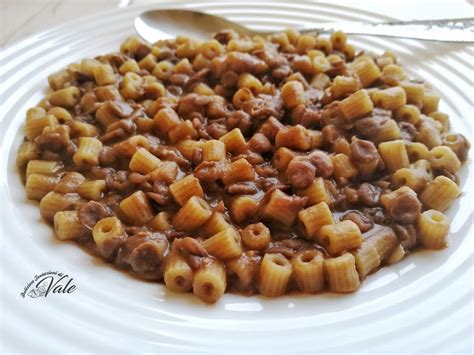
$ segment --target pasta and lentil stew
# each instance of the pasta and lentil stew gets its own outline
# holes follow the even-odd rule
[[[38,200],[42,218],[53,225],[57,239],[76,241],[92,253],[144,279],[162,281],[174,292],[192,292],[205,302],[216,302],[226,290],[275,297],[295,289],[311,294],[326,289],[336,292],[354,292],[366,276],[384,265],[397,262],[419,245],[433,249],[446,247],[450,223],[443,213],[460,194],[458,173],[471,145],[463,135],[451,133],[448,115],[437,110],[440,97],[427,83],[409,78],[391,50],[381,55],[356,51],[341,31],[326,38],[290,30],[268,37],[247,38],[225,30],[204,43],[182,37],[149,45],[134,37],[125,41],[118,52],[72,64],[47,78],[52,92],[26,115],[26,138],[19,149],[17,163],[25,178],[27,198]]]

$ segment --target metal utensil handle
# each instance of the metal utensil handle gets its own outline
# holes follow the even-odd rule
[[[352,34],[371,35],[385,36],[437,41],[456,42],[474,42],[474,18],[457,18],[455,19],[427,20],[399,21],[393,22],[370,23],[354,22],[322,23],[318,28],[306,29],[301,30],[302,33],[313,32],[327,33],[339,30]]]

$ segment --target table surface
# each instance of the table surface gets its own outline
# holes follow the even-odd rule
[[[78,17],[90,15],[110,9],[131,6],[137,4],[166,2],[158,0],[0,0],[0,43],[1,47],[19,40],[29,35]],[[322,1],[314,0],[314,2],[328,2],[351,6],[362,9],[370,10],[402,19],[414,19],[460,17],[474,16],[474,0],[366,0],[362,1],[346,0],[328,0]],[[386,4],[396,4],[395,11],[393,6],[382,6]],[[182,0],[166,1],[167,2],[179,2]]]

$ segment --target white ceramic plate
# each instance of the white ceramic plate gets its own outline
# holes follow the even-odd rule
[[[25,110],[39,101],[45,93],[47,75],[75,61],[117,49],[126,37],[133,34],[133,17],[146,7],[117,10],[76,21],[29,38],[5,49],[1,54],[1,102],[0,159],[2,227],[1,237],[2,257],[1,279],[2,351],[33,352],[161,352],[208,351],[220,353],[267,352],[363,352],[402,351],[430,353],[444,351],[472,352],[472,263],[474,235],[471,224],[474,193],[468,185],[474,180],[471,159],[461,172],[463,195],[448,212],[452,222],[452,245],[447,250],[417,252],[394,266],[386,267],[368,278],[357,293],[346,295],[321,294],[316,296],[290,295],[276,299],[226,295],[215,305],[205,305],[192,296],[172,294],[160,285],[134,279],[89,256],[75,245],[56,241],[50,227],[41,222],[37,204],[27,200],[15,168],[16,151],[22,139]],[[388,48],[397,52],[410,75],[427,79],[442,93],[441,109],[451,114],[453,131],[462,132],[472,141],[472,48],[457,44],[424,43],[406,40],[360,37],[352,36],[350,41],[359,48],[381,52]],[[256,28],[275,29],[290,26],[305,26],[321,20],[388,20],[383,16],[335,5],[275,2],[271,4],[230,2],[202,4],[177,4],[173,6],[196,8],[222,15]],[[72,294],[56,294],[43,298],[21,298],[20,293],[33,276],[50,270],[58,270],[71,276],[77,288]]]

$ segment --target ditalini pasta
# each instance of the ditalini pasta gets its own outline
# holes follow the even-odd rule
[[[292,264],[283,254],[277,253],[274,254],[268,253],[263,258],[260,268],[259,281],[259,289],[262,294],[268,297],[274,297],[282,295],[286,292],[289,280],[292,273]]]
[[[418,246],[436,250],[449,245],[449,219],[443,212],[462,194],[459,177],[471,145],[463,135],[450,132],[449,115],[440,111],[440,95],[428,83],[409,77],[396,54],[390,51],[380,54],[357,50],[340,30],[327,37],[288,30],[265,38],[241,36],[230,30],[221,32],[204,42],[184,37],[147,44],[134,37],[127,39],[116,52],[85,59],[47,77],[51,93],[25,113],[25,139],[19,148],[16,162],[26,186],[27,198],[39,201],[40,214],[46,222],[53,224],[57,239],[80,242],[91,253],[141,278],[162,282],[173,292],[192,292],[204,302],[215,303],[227,290],[275,298],[295,289],[306,293],[355,291],[366,277],[380,268],[398,262]]]
[[[170,252],[167,258],[166,266],[164,274],[164,281],[167,287],[171,290],[175,292],[187,292],[191,290],[193,286],[194,272],[193,268],[188,264],[185,258],[177,253]]]
[[[319,291],[323,289],[325,285],[324,268],[324,257],[322,252],[318,250],[313,249],[311,250],[307,250],[297,253],[291,260],[292,267],[295,278],[301,291],[310,293]]]

